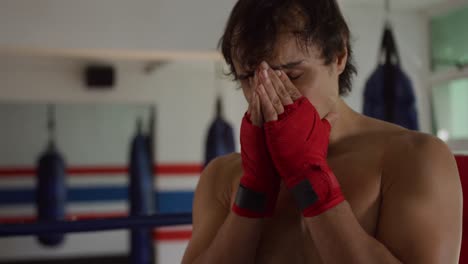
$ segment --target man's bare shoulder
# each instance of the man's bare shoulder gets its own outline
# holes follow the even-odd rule
[[[388,157],[402,158],[415,157],[424,154],[440,154],[441,150],[445,150],[445,153],[450,152],[447,145],[438,138],[432,135],[407,129],[397,125],[372,118],[364,117],[361,126],[366,127],[363,134],[376,134],[381,141],[385,143],[385,151]]]
[[[447,145],[440,139],[432,135],[406,129],[396,125],[380,121],[371,120],[366,122],[374,123],[373,127],[381,142],[383,149],[382,172],[382,178],[383,190],[394,182],[399,177],[405,177],[405,181],[421,182],[427,181],[431,177],[438,177],[445,175],[445,179],[450,178],[455,181],[459,179],[456,170],[456,164],[452,153]],[[436,182],[442,179],[431,179]]]
[[[383,152],[382,168],[383,172],[388,171],[393,172],[400,169],[406,169],[404,170],[430,168],[433,166],[445,164],[454,164],[454,157],[447,145],[440,139],[432,135],[415,131],[409,130],[400,126],[374,119],[365,117],[362,122],[365,128],[362,134],[367,136],[362,136],[365,138],[375,138],[374,142],[379,142]],[[395,173],[383,173],[382,177],[394,177]],[[427,163],[434,160],[438,162],[431,164]],[[418,168],[418,166],[424,166],[424,168]]]
[[[432,135],[415,131],[405,129],[388,137],[388,142],[386,146],[385,153],[386,160],[391,161],[397,161],[402,165],[415,165],[421,161],[425,163],[433,159],[453,159],[453,155],[447,145],[440,139]]]
[[[219,173],[217,177],[218,177],[220,181],[225,182],[223,181],[231,182],[237,178],[239,178],[242,171],[242,163],[240,154],[235,152],[222,156],[218,157],[213,161],[213,165]]]
[[[439,139],[431,135],[409,130],[387,123],[383,124],[379,122],[379,132],[383,148],[383,152],[380,189],[381,195],[377,228],[376,238],[401,258],[408,262],[414,261],[422,256],[427,256],[427,260],[441,259],[448,260],[453,260],[457,258],[460,242],[462,206],[462,192],[456,164],[453,155],[447,145]]]

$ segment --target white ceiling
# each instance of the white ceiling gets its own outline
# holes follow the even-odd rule
[[[449,6],[459,5],[464,3],[468,3],[468,0],[390,0],[390,5],[392,10],[413,10],[426,11],[431,12],[431,10],[435,10],[441,8],[445,8]],[[365,5],[366,6],[381,6],[384,10],[385,0],[338,0],[343,6],[348,7],[357,7]]]
[[[145,58],[151,60],[190,58],[198,59],[202,57],[212,59],[220,58],[214,49],[230,11],[237,0],[141,0],[137,1],[119,0],[82,0],[78,1],[44,0],[37,3],[31,9],[31,0],[0,1],[0,54],[23,54],[105,60],[118,57],[124,60]],[[421,12],[431,15],[439,15],[450,10],[455,10],[463,5],[468,6],[468,0],[391,0],[391,11],[400,12]],[[369,12],[376,13],[383,12],[385,0],[338,0],[345,8],[354,9],[361,16]],[[363,11],[360,7],[369,8]],[[381,13],[376,17],[382,17]]]

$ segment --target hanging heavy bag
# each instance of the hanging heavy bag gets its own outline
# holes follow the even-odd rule
[[[133,216],[141,216],[153,214],[155,206],[154,204],[153,177],[150,158],[150,151],[148,148],[148,137],[141,133],[141,121],[139,121],[137,135],[133,138],[131,146],[129,171],[130,179],[129,189],[130,205],[130,214]],[[131,243],[130,254],[130,259],[132,264],[145,264],[154,263],[154,248],[151,228],[133,228],[131,231],[130,245]]]
[[[46,222],[52,225],[54,221],[65,220],[65,216],[66,196],[67,192],[66,185],[66,167],[64,159],[57,150],[55,144],[55,109],[51,104],[47,109],[47,126],[49,137],[49,144],[47,149],[38,159],[36,171],[37,176],[36,185],[36,198],[37,222]],[[53,234],[42,235],[38,236],[39,242],[46,246],[58,246],[64,241],[64,234]]]
[[[37,170],[37,184],[36,201],[38,221],[41,222],[47,222],[52,225],[54,221],[65,220],[66,193],[66,186],[65,182],[66,168],[64,160],[52,145],[48,150],[41,155],[38,161]],[[64,234],[49,234],[39,236],[38,239],[41,244],[48,246],[57,246],[63,242],[64,238]]]
[[[364,93],[364,104],[363,111],[365,115],[399,125],[409,129],[416,130],[419,128],[415,103],[416,102],[411,81],[405,72],[401,68],[400,63],[400,59],[397,48],[390,25],[388,24],[385,28],[380,53],[381,60],[377,68],[366,82]]]
[[[220,98],[217,98],[216,107],[216,115],[208,130],[208,132],[205,143],[205,160],[204,164],[205,166],[213,159],[219,156],[225,155],[231,153],[235,151],[235,144],[232,126],[222,117],[222,103]]]

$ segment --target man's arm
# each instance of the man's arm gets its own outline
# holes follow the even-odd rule
[[[368,235],[359,224],[348,203],[344,203],[316,217],[306,219],[307,226],[324,263],[409,263],[413,264],[448,263],[458,263],[461,240],[462,204],[462,193],[457,168],[453,156],[445,144],[431,137],[418,135],[407,142],[403,148],[387,153],[382,178],[382,200],[376,239]]]
[[[195,194],[193,209],[193,227],[192,238],[187,248],[182,262],[183,264],[196,263],[254,263],[256,249],[260,236],[263,220],[241,217],[233,213],[230,209],[231,182],[226,181],[227,175],[223,172],[230,173],[223,168],[234,160],[226,156],[213,160],[205,169],[200,178]]]
[[[377,237],[402,260],[409,263],[458,263],[461,242],[462,226],[462,205],[463,201],[460,180],[456,163],[452,153],[444,143],[439,140],[429,136],[422,136],[412,146],[408,146],[407,155],[401,155],[393,154],[394,162],[390,164],[387,170],[391,180],[383,191],[383,199],[381,213],[381,218],[378,229]],[[405,160],[402,156],[406,156]]]

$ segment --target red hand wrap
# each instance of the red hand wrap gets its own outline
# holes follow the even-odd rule
[[[293,193],[302,210],[303,215],[307,217],[312,217],[322,213],[344,201],[344,197],[342,193],[338,182],[335,176],[329,167],[326,160],[331,127],[329,123],[326,119],[321,120],[319,114],[307,98],[302,97],[292,104],[285,107],[285,113],[279,116],[279,120],[266,123],[264,126],[268,147],[275,166],[286,185]]]
[[[249,114],[246,113],[242,120],[240,136],[242,164],[243,170],[243,176],[241,177],[239,190],[237,194],[236,201],[233,205],[232,209],[237,215],[253,218],[271,217],[273,215],[279,190],[280,178],[274,167],[267,149],[264,132],[262,128],[252,124]],[[255,209],[249,208],[237,202],[246,197],[239,197],[246,194],[240,190],[242,189],[257,195],[253,197],[256,201],[252,201],[252,195],[244,201],[256,203],[260,202]]]

